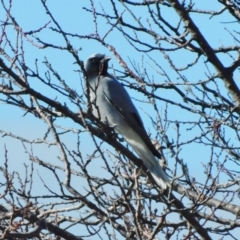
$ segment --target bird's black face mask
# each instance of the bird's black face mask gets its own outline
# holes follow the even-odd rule
[[[88,77],[101,76],[107,76],[108,72],[108,62],[111,58],[106,56],[102,54],[96,54],[96,56],[90,57],[85,64],[85,68],[88,75]]]
[[[100,60],[99,69],[99,75],[106,76],[107,74],[108,65],[108,61],[105,61],[104,58],[101,62]]]

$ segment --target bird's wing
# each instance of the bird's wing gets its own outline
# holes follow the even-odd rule
[[[104,88],[104,95],[108,102],[109,102],[131,127],[142,139],[146,145],[150,150],[156,157],[161,158],[161,154],[156,150],[148,136],[145,130],[143,123],[139,114],[127,92],[123,86],[115,79],[113,77],[109,78],[105,83],[106,84]]]

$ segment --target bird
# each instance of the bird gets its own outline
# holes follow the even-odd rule
[[[161,154],[156,149],[152,143],[144,127],[143,122],[138,111],[132,101],[128,93],[122,84],[112,75],[108,73],[108,63],[111,58],[103,54],[97,53],[99,54],[93,54],[86,59],[84,63],[84,67],[89,87],[89,96],[92,108],[92,112],[94,116],[104,123],[106,123],[122,136],[125,141],[126,141],[142,160],[158,185],[163,189],[170,187],[170,181],[167,175],[164,171],[155,157],[162,159]]]

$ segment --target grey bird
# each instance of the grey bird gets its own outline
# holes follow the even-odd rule
[[[117,132],[122,135],[125,140],[143,161],[158,185],[165,190],[170,184],[170,180],[154,156],[161,159],[161,154],[156,150],[148,136],[145,129],[141,118],[129,95],[123,86],[113,76],[108,73],[108,61],[111,59],[103,54],[92,54],[85,62],[84,66],[89,83],[90,93],[90,100],[92,104],[92,111],[94,116],[98,118],[103,122],[108,123]]]

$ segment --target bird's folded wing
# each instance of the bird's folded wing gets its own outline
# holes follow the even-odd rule
[[[106,99],[116,110],[131,127],[143,140],[146,145],[156,157],[161,158],[161,154],[157,151],[152,143],[145,130],[141,119],[137,110],[133,104],[128,94],[121,84],[115,80],[115,81],[110,83],[108,87],[104,93],[104,95]]]

